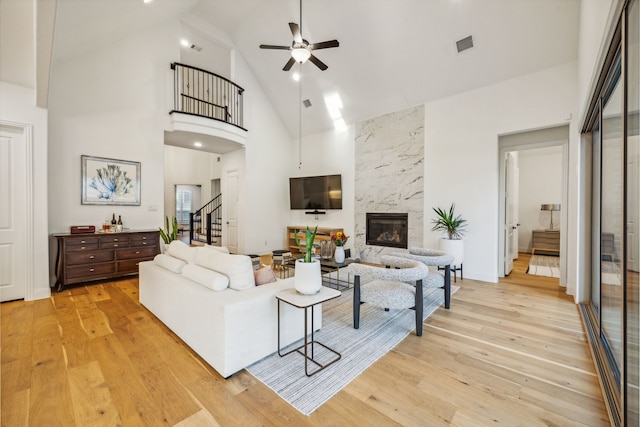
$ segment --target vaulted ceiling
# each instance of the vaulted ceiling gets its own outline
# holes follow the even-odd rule
[[[299,0],[156,0],[146,5],[140,0],[58,0],[53,61],[64,60],[149,26],[177,16],[195,18],[221,31],[249,66],[292,135],[298,135],[298,115],[303,112],[303,134],[332,129],[335,124],[325,104],[325,97],[338,95],[342,103],[341,115],[347,124],[463,92],[568,62],[577,59],[580,0],[303,0],[302,32],[305,39],[314,42],[337,39],[341,47],[314,52],[329,68],[323,72],[309,62],[285,72],[281,70],[288,58],[288,51],[258,49],[259,44],[289,45],[292,39],[288,23],[300,21]],[[475,47],[462,53],[457,53],[455,41],[472,35]],[[312,107],[300,109],[300,97],[311,101]],[[293,71],[299,71],[302,78],[298,84],[292,79]]]

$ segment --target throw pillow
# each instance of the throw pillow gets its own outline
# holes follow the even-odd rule
[[[185,243],[179,240],[173,240],[169,245],[167,249],[167,253],[173,257],[178,258],[186,262],[191,262],[195,261],[196,253],[197,248],[191,247]]]
[[[182,271],[183,276],[199,284],[215,291],[222,291],[228,287],[229,283],[229,279],[224,275],[206,268],[193,264],[187,264]]]
[[[170,271],[174,273],[180,274],[183,268],[186,264],[186,262],[180,259],[171,256],[167,254],[157,254],[154,259],[155,264]]]
[[[264,267],[254,271],[255,282],[256,286],[257,286],[274,282],[277,280],[275,275],[270,265]]]
[[[250,288],[255,286],[255,282],[252,265],[250,257],[243,255],[237,255],[225,254],[214,251],[201,251],[196,258],[196,264],[209,269],[216,271],[225,275],[229,278],[229,287],[236,290],[240,290]]]

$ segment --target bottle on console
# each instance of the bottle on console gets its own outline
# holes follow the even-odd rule
[[[123,223],[121,217],[121,215],[119,215],[116,227],[116,231],[121,232],[123,231]]]
[[[117,222],[115,218],[115,213],[112,214],[111,226],[110,231],[114,232],[116,229]]]

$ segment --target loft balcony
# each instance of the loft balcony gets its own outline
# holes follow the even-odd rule
[[[207,135],[219,142],[220,148],[216,151],[221,154],[243,147],[245,142],[247,130],[244,126],[243,95],[244,89],[228,79],[211,72],[195,67],[178,63],[172,63],[171,68],[173,72],[173,92],[174,104],[170,114],[171,120],[168,132],[175,133],[185,133]]]

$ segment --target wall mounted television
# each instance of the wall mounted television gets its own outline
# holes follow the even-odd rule
[[[293,210],[317,210],[342,209],[342,200],[341,175],[336,175],[315,176],[303,177],[293,177],[289,179],[290,193],[290,208]]]

